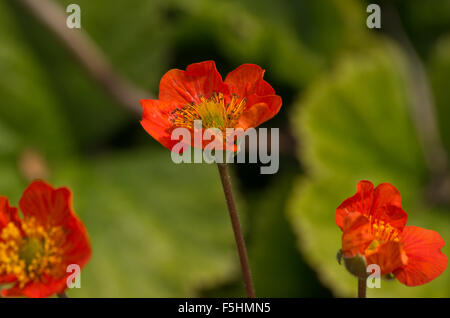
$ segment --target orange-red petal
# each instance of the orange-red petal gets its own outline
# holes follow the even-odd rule
[[[5,275],[0,275],[0,284],[3,284],[15,282],[17,279],[16,275],[12,274],[9,274]]]
[[[343,223],[342,248],[342,252],[344,256],[348,257],[352,257],[358,254],[363,255],[365,250],[370,244],[373,240],[373,236],[371,233],[371,226],[368,218],[362,214],[358,212],[351,212],[344,218]]]
[[[231,94],[235,94],[243,98],[247,98],[252,95],[264,96],[269,95],[274,95],[275,93],[274,89],[272,88],[270,84],[263,80],[263,76],[265,71],[257,65],[253,64],[243,64],[228,74],[225,80],[225,82],[228,86]]]
[[[23,290],[23,294],[28,297],[33,298],[42,298],[49,297],[53,295],[64,291],[67,287],[67,281],[66,283],[67,274],[62,278],[56,279],[52,277],[47,277],[45,282],[39,281],[41,282],[36,282],[30,283],[25,286]]]
[[[239,121],[238,127],[245,129],[249,128],[253,128],[258,126],[275,116],[279,111],[281,109],[282,101],[280,96],[275,95],[261,96],[253,95],[248,98],[247,105],[240,118]]]
[[[368,217],[372,206],[373,196],[373,184],[369,181],[363,180],[358,182],[357,187],[357,191],[355,195],[347,199],[338,206],[335,213],[335,221],[338,226],[343,230],[343,223],[344,219],[349,213],[356,212],[360,213]]]
[[[378,209],[376,214],[372,215],[373,220],[378,221],[383,221],[391,226],[396,229],[399,233],[402,232],[407,222],[408,216],[406,212],[402,208],[392,205],[388,205]]]
[[[194,102],[196,104],[200,103],[200,97],[203,96],[206,98],[212,97],[213,92],[221,92],[227,95],[228,91],[227,86],[223,83],[221,75],[217,71],[214,61],[206,61],[204,62],[196,63],[189,65],[185,71],[177,69],[173,69],[167,72],[161,79],[159,91],[159,100],[165,102],[169,102],[178,107]]]
[[[24,216],[31,216],[36,218],[42,225],[53,226],[57,226],[62,225],[67,222],[69,218],[73,215],[72,208],[72,199],[70,190],[64,187],[57,189],[55,189],[44,181],[39,180],[31,183],[25,190],[19,202],[20,208]]]
[[[169,116],[170,112],[175,108],[174,105],[167,102],[162,102],[158,100],[140,100],[143,110],[143,115],[142,119],[140,123],[147,133],[151,135],[151,136],[165,147],[171,150],[176,143],[178,143],[178,140],[171,140],[171,132],[173,127],[169,120]]]
[[[245,129],[252,127],[256,127],[275,116],[280,110],[282,103],[281,97],[277,96],[273,88],[263,78],[265,71],[257,65],[253,64],[243,64],[228,74],[225,81],[229,88],[230,94],[234,94],[242,98],[246,98],[246,107],[239,121],[239,127]]]
[[[414,226],[406,226],[403,231],[401,241],[404,245],[403,248],[408,258],[407,265],[394,271],[396,278],[402,283],[409,286],[417,286],[427,283],[441,275],[446,268],[448,263],[447,257],[441,252],[441,248],[446,244],[438,232]]]
[[[366,253],[366,259],[367,265],[374,264],[379,266],[381,271],[381,275],[391,274],[394,270],[402,266],[407,262],[406,258],[402,249],[401,243],[394,241],[389,241],[377,247],[372,251]]]
[[[405,225],[407,221],[407,213],[402,210],[401,201],[401,196],[399,191],[392,185],[388,183],[383,183],[374,188],[373,199],[373,204],[371,212],[372,218],[379,221],[385,221],[398,230],[401,231]]]
[[[15,224],[19,224],[20,220],[18,215],[17,208],[11,206],[10,207],[8,198],[1,196],[0,197],[0,231],[10,222],[14,222]]]
[[[374,209],[388,205],[393,205],[401,208],[401,197],[400,193],[392,184],[388,183],[380,183],[374,190],[374,196],[373,205]]]
[[[81,267],[80,268],[84,267],[89,260],[92,253],[89,239],[87,231],[82,222],[78,218],[74,216],[64,226],[67,231],[67,235],[66,237],[65,244],[62,246],[64,250],[64,262],[66,267],[71,264],[75,264]]]
[[[45,298],[64,291],[67,287],[66,276],[62,278],[56,279],[52,277],[48,276],[45,277],[45,281],[30,282],[21,289],[17,284],[8,289],[3,289],[1,293],[3,297],[18,297],[25,296],[31,298]]]

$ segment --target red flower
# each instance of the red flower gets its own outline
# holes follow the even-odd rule
[[[55,189],[43,181],[35,181],[28,186],[19,202],[23,217],[19,218],[17,208],[10,206],[7,198],[0,196],[0,284],[10,283],[14,284],[11,288],[2,290],[2,296],[47,297],[64,291],[67,286],[67,278],[72,272],[66,273],[67,265],[76,264],[82,267],[87,263],[91,255],[91,250],[86,230],[81,222],[72,210],[72,195],[69,189],[65,188]]]
[[[408,214],[401,208],[401,197],[399,191],[389,183],[380,184],[375,189],[370,181],[360,181],[357,186],[357,191],[355,195],[345,200],[337,209],[335,215],[336,224],[343,230],[342,241],[342,253],[344,257],[352,257],[358,255],[364,256],[367,264],[376,264],[380,266],[382,276],[391,273],[402,283],[409,286],[415,286],[427,283],[441,275],[447,266],[448,259],[440,250],[446,244],[437,232],[414,226],[406,226]]]
[[[202,120],[202,129],[219,128],[224,136],[225,128],[241,128],[245,130],[251,127],[255,127],[272,118],[280,110],[282,102],[280,97],[276,95],[274,90],[267,82],[263,80],[264,70],[253,64],[244,64],[228,74],[224,82],[213,61],[190,64],[185,71],[174,69],[167,72],[161,79],[158,100],[140,100],[143,108],[143,117],[141,123],[146,131],[164,146],[171,150],[178,140],[171,140],[171,133],[175,128],[183,127],[193,131],[194,127],[194,120]]]

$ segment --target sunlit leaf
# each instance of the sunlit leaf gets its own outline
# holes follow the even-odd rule
[[[285,210],[286,201],[289,196],[294,176],[280,175],[272,185],[262,195],[258,193],[249,199],[249,215],[251,212],[251,234],[249,238],[249,255],[253,278],[258,297],[310,297],[314,295],[324,297],[330,294],[318,282],[315,274],[306,264],[296,248],[295,237],[287,220]]]
[[[22,35],[17,30],[17,26],[14,19],[12,19],[9,8],[2,2],[0,6],[0,36],[2,43],[0,47],[0,118],[5,125],[23,137],[24,146],[39,148],[47,154],[57,156],[70,151],[72,143],[64,128],[66,124],[57,107],[57,101],[49,87],[45,71],[24,41]]]

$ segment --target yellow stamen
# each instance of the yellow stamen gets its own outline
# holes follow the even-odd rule
[[[375,249],[380,245],[389,241],[393,241],[398,242],[399,240],[399,234],[398,230],[393,227],[388,223],[386,223],[383,221],[376,221],[376,222],[372,224],[372,233],[374,237],[374,239],[368,248],[368,251],[371,251]]]
[[[246,99],[241,99],[237,96],[233,95],[230,101],[226,104],[225,99],[222,93],[213,93],[212,97],[208,99],[201,97],[201,102],[198,104],[191,103],[179,108],[175,109],[171,114],[170,120],[175,126],[188,128],[190,129],[194,127],[194,120],[202,120],[202,128],[217,128],[223,131],[227,128],[235,128],[244,109],[246,104]]]
[[[42,280],[44,274],[56,277],[60,277],[64,275],[65,269],[61,267],[63,256],[63,248],[61,247],[64,242],[65,236],[62,227],[54,227],[47,230],[32,217],[25,217],[21,223],[21,230],[12,222],[8,223],[3,229],[0,236],[0,275],[7,275],[12,274],[16,276],[21,289],[30,281],[38,281]]]
[[[398,235],[399,235],[398,230],[393,227],[388,223],[386,223],[383,221],[377,221],[379,222],[373,224],[372,226],[374,235],[376,239],[382,242],[391,241],[397,241],[399,240]]]

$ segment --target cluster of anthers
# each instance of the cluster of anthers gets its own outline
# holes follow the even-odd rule
[[[376,223],[372,223],[373,234],[376,240],[380,241],[381,242],[394,241],[398,242],[399,240],[399,234],[398,230],[397,230],[388,223],[385,223],[385,222],[381,220]]]
[[[397,229],[396,229],[388,223],[381,220],[376,220],[374,223],[371,219],[371,226],[372,234],[374,239],[373,240],[367,249],[367,252],[373,251],[377,247],[380,245],[390,241],[399,242],[399,233]]]
[[[201,102],[197,104],[191,103],[171,111],[170,120],[174,126],[187,128],[190,129],[194,128],[194,120],[202,120],[202,128],[217,128],[224,132],[226,128],[234,128],[238,125],[239,119],[246,105],[246,98],[239,98],[237,95],[233,94],[230,101],[227,103],[222,93],[213,93],[210,98],[200,97]]]
[[[47,230],[32,217],[26,217],[21,221],[20,226],[12,222],[8,223],[3,229],[0,236],[0,275],[12,275],[16,277],[21,289],[30,281],[38,282],[43,280],[46,275],[56,277],[60,277],[65,274],[61,270],[61,264],[63,257],[63,250],[62,246],[65,236],[62,227],[53,227]]]

